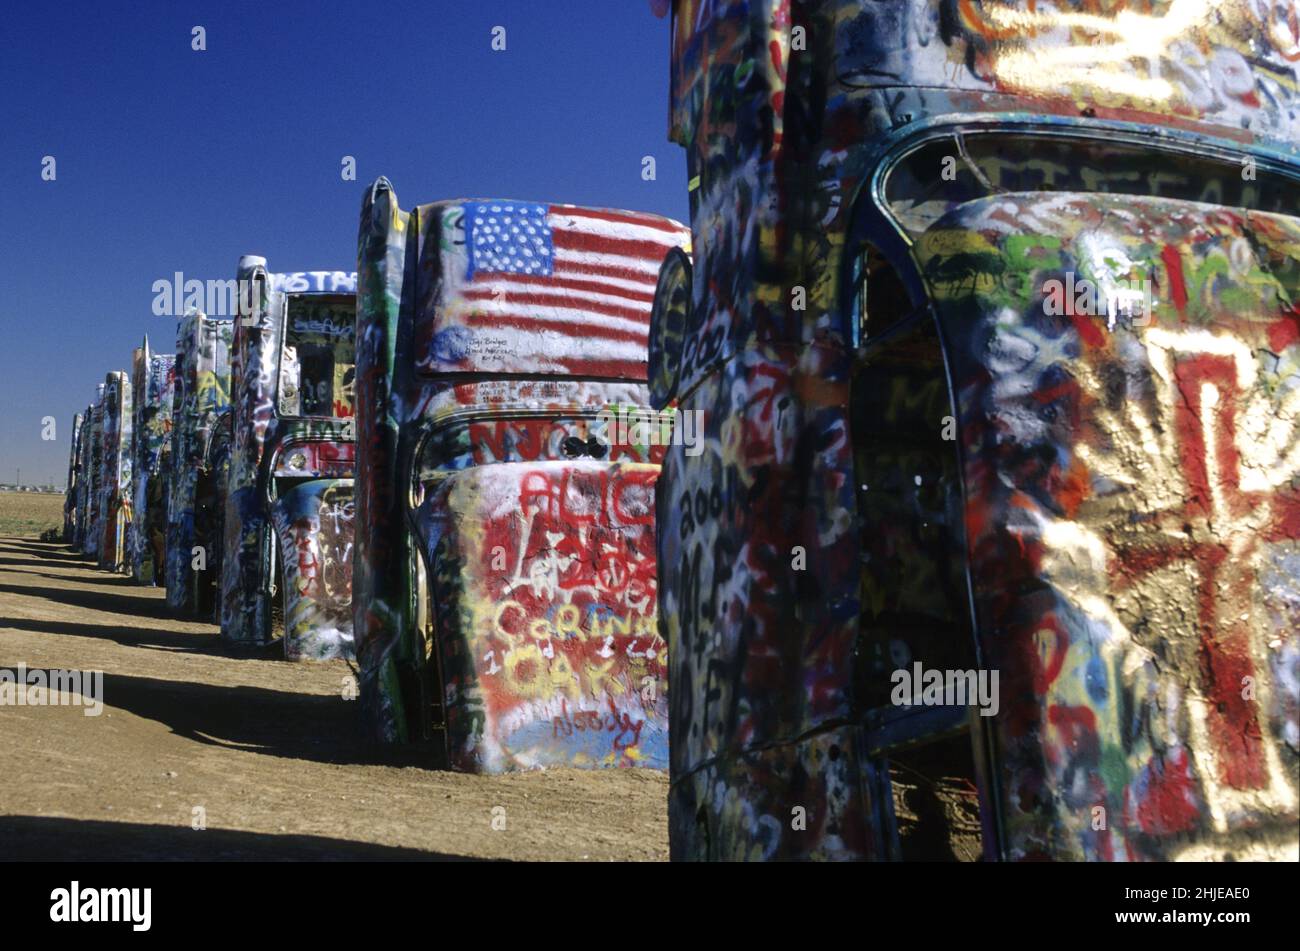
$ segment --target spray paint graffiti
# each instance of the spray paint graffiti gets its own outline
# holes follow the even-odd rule
[[[285,653],[291,659],[324,659],[353,656],[352,617],[352,560],[354,529],[354,513],[351,479],[315,479],[297,482],[275,501],[271,514],[280,549],[285,595]]]
[[[355,276],[335,271],[285,275],[267,273],[262,257],[244,256],[237,267],[240,286],[248,286],[250,310],[237,320],[232,357],[233,415],[232,464],[225,510],[221,616],[222,637],[234,643],[260,645],[273,637],[272,608],[276,586],[283,594],[285,655],[292,659],[323,659],[352,655],[350,562],[352,522],[350,493],[354,454],[353,408],[355,333]]]
[[[646,406],[646,335],[655,274],[664,254],[685,241],[684,228],[657,216],[514,201],[443,202],[402,213],[386,180],[371,188],[362,212],[359,256],[357,533],[353,600],[363,709],[374,735],[386,742],[443,734],[453,769],[489,772],[549,765],[662,767],[665,762],[665,651],[657,630],[652,498],[662,446],[610,445],[604,410]],[[419,260],[406,267],[408,247]]]
[[[999,722],[1011,854],[1100,859],[1166,858],[1203,843],[1230,852],[1247,837],[1279,847],[1296,836],[1297,724],[1294,661],[1300,642],[1297,575],[1287,572],[1300,549],[1300,280],[1300,225],[1294,219],[1152,199],[1069,197],[974,200],[933,226],[917,245],[921,266],[961,258],[971,277],[934,285],[941,324],[973,342],[953,353],[966,465],[972,570],[981,630],[1000,631],[984,643],[992,663],[1008,672],[1013,706]],[[1156,278],[1159,318],[1146,328],[1106,332],[1104,322],[1044,317],[1039,288],[1048,278],[1087,258],[1092,241]],[[1106,830],[1093,829],[1088,810],[1099,804],[1113,817]],[[1042,251],[1028,258],[1015,252],[1027,240]],[[1000,280],[990,280],[991,263],[1002,262]]]
[[[138,584],[161,584],[165,556],[167,495],[165,473],[172,428],[172,412],[175,384],[175,359],[173,355],[152,353],[146,336],[142,346],[135,351],[133,365],[133,516],[128,533],[127,550],[132,577]]]
[[[215,608],[214,587],[220,562],[220,503],[229,457],[220,451],[218,418],[229,409],[229,353],[233,332],[233,321],[211,319],[195,311],[180,320],[177,337],[170,467],[167,476],[168,496],[165,576],[169,608],[193,616],[211,616]]]
[[[93,486],[98,476],[97,468],[92,467],[92,445],[97,444],[98,437],[96,433],[95,404],[91,403],[87,407],[83,417],[83,427],[81,451],[79,466],[82,474],[79,485],[78,522],[78,546],[81,551],[88,554],[91,543],[92,524],[91,509],[95,495]]]
[[[1209,451],[1205,485],[1259,478],[1223,447],[1246,426],[1264,426],[1284,460],[1295,444],[1282,398],[1293,358],[1283,296],[1268,297],[1266,273],[1291,273],[1284,254],[1256,265],[1238,227],[1203,209],[1205,234],[1236,251],[1235,271],[1179,227],[1157,254],[1117,223],[1115,240],[1154,289],[1165,357],[1150,351],[1159,336],[1087,322],[1055,340],[988,329],[996,320],[1029,321],[1026,258],[1075,255],[1060,271],[1127,267],[1061,227],[1080,191],[1153,195],[1171,206],[1126,213],[1160,244],[1159,221],[1191,200],[1283,211],[1296,155],[1295,19],[1261,3],[1032,4],[928,0],[792,4],[785,0],[676,0],[673,19],[671,136],[687,149],[695,257],[664,267],[651,340],[655,404],[704,411],[705,453],[693,459],[671,446],[659,481],[660,620],[672,660],[670,837],[675,858],[890,858],[900,853],[889,772],[903,740],[966,735],[986,857],[1139,858],[1294,854],[1297,769],[1288,711],[1294,709],[1294,561],[1287,489],[1234,537],[1251,577],[1215,576],[1253,594],[1248,621],[1228,622],[1229,605],[1188,580],[1180,625],[1172,672],[1151,676],[1149,656],[1176,576],[1205,579],[1219,556],[1197,520],[1159,556],[1157,540],[1201,493],[1193,486],[1160,506],[1123,483],[1135,534],[1101,532],[1115,464],[1147,458],[1154,472],[1190,465],[1172,435]],[[940,612],[953,640],[990,667],[1003,663],[1003,705],[994,726],[903,717],[874,705],[879,679],[910,652],[944,651],[943,642],[881,633]],[[1130,377],[1118,354],[1187,379],[1184,411],[1178,385],[1148,382],[1151,443],[1111,440],[1107,399]],[[1058,151],[979,154],[971,136],[1000,129],[1069,137],[1080,148],[1062,174]],[[1088,392],[1068,432],[1058,423],[1011,462],[1015,427],[1059,405],[1058,387]],[[1183,184],[1099,160],[1090,140],[1124,139]],[[1028,559],[1020,580],[1066,594],[1014,601],[1004,587]],[[980,195],[1056,191],[1051,202],[1023,205]],[[948,414],[959,417],[960,456],[936,434]],[[1244,675],[1257,687],[1252,707],[1225,694]],[[1254,327],[1222,319],[1240,305],[1263,315]],[[955,208],[983,199],[970,230]],[[1105,810],[1106,832],[1092,832],[1093,807]],[[907,203],[883,193],[908,181]],[[1256,219],[1283,231],[1292,225],[1265,214]],[[1180,313],[1199,294],[1208,311]],[[1228,492],[1219,513],[1245,503]],[[1078,521],[1086,498],[1099,515]],[[1107,626],[1094,623],[1109,598]]]
[[[80,465],[83,434],[82,430],[84,415],[79,413],[73,417],[69,459],[66,482],[62,537],[64,542],[75,547],[80,547],[79,517],[82,471]]]
[[[104,384],[96,384],[96,397],[87,409],[88,431],[85,438],[82,465],[86,477],[83,482],[85,488],[82,509],[84,516],[82,531],[82,552],[88,556],[98,556],[103,530],[101,497],[100,488],[102,481],[101,463],[103,451],[102,438],[104,410]]]
[[[449,593],[437,606],[448,733],[468,738],[454,750],[453,767],[471,772],[566,763],[573,765],[667,765],[667,739],[660,702],[665,686],[664,651],[655,622],[656,589],[653,552],[654,486],[658,466],[555,461],[530,466],[513,463],[442,472],[427,482],[427,494],[416,514],[427,562],[444,570],[434,578],[435,591]]]
[[[113,371],[106,376],[100,430],[101,446],[99,491],[100,537],[97,552],[100,566],[115,572],[122,571],[127,562],[126,543],[127,530],[132,518],[131,506],[132,460],[131,456],[132,404],[129,378],[124,371]]]

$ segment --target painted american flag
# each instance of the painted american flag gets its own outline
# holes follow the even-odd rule
[[[458,296],[465,305],[457,316],[467,351],[474,351],[476,364],[496,362],[492,369],[551,372],[645,380],[649,323],[659,267],[670,248],[689,245],[689,229],[666,218],[633,212],[511,201],[476,201],[463,204],[466,278]],[[486,342],[475,349],[474,339],[495,341],[496,360]]]

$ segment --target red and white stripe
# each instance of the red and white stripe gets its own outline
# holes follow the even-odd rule
[[[461,291],[464,299],[473,302],[467,325],[473,328],[514,328],[521,355],[551,358],[569,373],[643,379],[648,358],[648,331],[659,268],[669,249],[689,243],[689,230],[667,219],[629,212],[551,205],[547,216],[553,243],[552,275],[482,273]]]

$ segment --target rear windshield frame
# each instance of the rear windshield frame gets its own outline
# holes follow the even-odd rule
[[[889,193],[899,168],[926,150],[944,149],[945,143],[960,173],[970,174],[964,160],[973,141],[982,144],[981,137],[995,137],[1007,140],[1040,137],[1052,145],[1129,149],[1143,157],[1181,159],[1186,166],[1217,164],[1225,171],[1246,169],[1248,160],[1253,160],[1255,180],[1246,183],[1263,188],[1273,181],[1273,192],[1297,196],[1290,211],[1225,203],[1220,207],[1300,217],[1300,169],[1278,160],[1273,155],[1248,148],[1233,149],[1222,143],[1174,134],[1171,129],[1145,134],[1133,130],[1062,124],[983,122],[951,124],[933,127],[896,145],[880,162],[873,177],[873,202],[909,246],[927,229],[911,227],[897,211]],[[1149,189],[1102,191],[1083,189],[1040,188],[1007,189],[987,188],[950,204],[944,214],[967,202],[996,195],[1040,191],[1045,194],[1126,195],[1195,201],[1175,195],[1154,193]],[[937,178],[941,170],[936,166],[932,174]],[[931,220],[927,226],[942,217],[942,213]]]
[[[285,357],[287,349],[291,345],[293,309],[295,303],[322,304],[329,308],[337,306],[347,309],[347,301],[354,295],[343,294],[291,293],[284,295],[281,338],[276,363],[274,404],[277,416],[287,419],[318,420],[353,418],[336,416],[332,411],[332,407],[339,397],[331,380],[331,410],[328,414],[302,412],[305,398],[301,392],[301,372],[299,379],[299,413],[284,413],[284,406],[287,396],[284,392]],[[351,331],[353,387],[352,404],[355,416],[355,384],[356,342],[355,323]],[[341,333],[340,338],[350,336]]]

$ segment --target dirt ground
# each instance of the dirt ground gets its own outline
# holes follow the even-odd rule
[[[666,775],[648,770],[556,770],[492,777],[463,775],[426,768],[427,756],[415,750],[374,748],[359,736],[355,708],[341,687],[351,671],[344,662],[303,665],[267,657],[237,657],[220,643],[215,626],[169,619],[160,589],[142,587],[103,571],[62,545],[40,543],[32,536],[0,535],[0,668],[103,670],[103,715],[89,718],[79,706],[0,706],[0,859],[365,859],[666,860]],[[207,829],[193,829],[196,806],[202,808]]]
[[[64,495],[0,491],[0,536],[10,535],[38,537],[46,528],[62,528]]]

